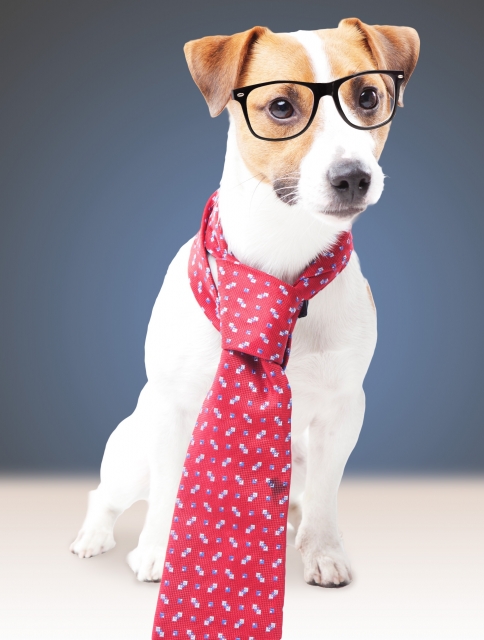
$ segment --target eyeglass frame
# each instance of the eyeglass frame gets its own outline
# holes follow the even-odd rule
[[[284,141],[293,139],[303,134],[309,128],[313,121],[317,112],[321,98],[328,95],[332,97],[338,112],[345,122],[350,126],[359,130],[370,130],[382,127],[389,123],[395,115],[397,109],[401,86],[404,81],[404,71],[386,70],[369,70],[360,72],[326,83],[314,83],[298,81],[280,80],[271,81],[243,87],[231,90],[231,98],[241,104],[241,105],[246,122],[250,131],[256,138],[267,141]],[[313,109],[307,124],[299,133],[283,138],[267,138],[259,135],[253,130],[248,113],[247,106],[247,98],[251,91],[260,87],[276,84],[290,84],[305,86],[312,91],[314,98]],[[391,115],[382,123],[366,127],[353,124],[346,116],[341,106],[338,93],[340,86],[347,81],[360,76],[372,74],[384,74],[389,75],[393,79],[395,90],[395,96],[393,108]]]

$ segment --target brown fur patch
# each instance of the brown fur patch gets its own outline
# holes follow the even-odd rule
[[[249,30],[230,36],[210,36],[186,43],[184,50],[188,66],[193,78],[206,100],[212,117],[219,115],[226,105],[230,97],[231,90],[236,87],[243,66],[250,52],[251,47],[256,40],[268,30],[264,27],[255,27]]]
[[[311,128],[301,136],[292,140],[270,142],[257,139],[248,130],[240,105],[230,101],[228,108],[236,123],[239,148],[243,158],[250,171],[262,181],[279,185],[281,192],[292,192],[291,188],[298,176],[300,163],[312,144],[314,133]],[[253,46],[243,68],[238,87],[276,80],[294,80],[314,82],[314,73],[305,48],[294,38],[288,35],[266,32]]]
[[[403,91],[415,68],[419,54],[420,43],[418,35],[414,29],[407,27],[368,25],[355,18],[350,18],[341,21],[337,29],[319,31],[326,45],[330,62],[336,74],[335,77],[342,77],[361,71],[373,69],[390,70],[404,70],[405,80],[400,91],[399,105],[403,107]],[[373,137],[375,141],[375,157],[379,159],[390,130],[390,124],[371,131]]]
[[[334,78],[338,79],[361,71],[377,69],[375,61],[371,54],[370,50],[366,45],[364,35],[358,30],[354,28],[342,28],[322,30],[317,32],[324,42],[326,51]],[[374,155],[378,159],[382,152],[390,130],[390,125],[375,129],[370,131],[375,143]]]
[[[350,18],[341,21],[338,28],[344,31],[356,32],[362,39],[364,45],[370,53],[375,63],[377,69],[403,70],[405,78],[400,93],[399,105],[403,107],[403,91],[415,68],[419,56],[420,44],[419,36],[414,28],[384,25],[368,25],[356,18]]]

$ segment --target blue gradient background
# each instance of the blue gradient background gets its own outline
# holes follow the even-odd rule
[[[7,471],[86,471],[98,469],[106,440],[119,421],[132,411],[145,378],[143,359],[144,336],[150,313],[167,267],[180,245],[196,232],[205,198],[218,186],[224,159],[227,116],[212,120],[187,70],[182,48],[187,40],[212,34],[233,33],[261,23],[275,31],[335,27],[340,19],[356,15],[367,23],[413,25],[422,38],[421,58],[406,93],[405,110],[399,110],[381,161],[388,180],[381,201],[365,213],[355,227],[356,246],[366,275],[371,283],[379,314],[379,343],[366,381],[367,411],[363,432],[347,468],[354,472],[474,472],[483,470],[483,245],[482,171],[483,135],[483,17],[477,3],[406,0],[392,3],[382,0],[315,2],[310,1],[188,2],[77,0],[3,0],[0,5],[0,432],[0,467]]]

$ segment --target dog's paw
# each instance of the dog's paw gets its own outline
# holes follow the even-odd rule
[[[338,542],[332,545],[325,545],[300,531],[296,540],[296,546],[300,551],[302,556],[304,568],[304,579],[308,584],[330,588],[339,588],[347,585],[352,581],[352,577],[350,564],[341,542]]]
[[[158,545],[141,545],[141,544],[127,555],[127,560],[128,564],[135,574],[138,580],[142,582],[159,582],[162,576],[166,547]]]
[[[343,554],[335,553],[333,550],[317,552],[304,561],[304,579],[308,584],[330,588],[339,588],[348,585],[352,580],[351,571],[347,559]]]
[[[76,539],[70,546],[70,551],[80,557],[78,558],[88,558],[107,552],[115,546],[115,542],[112,530],[101,529],[91,530],[82,530],[81,528]]]

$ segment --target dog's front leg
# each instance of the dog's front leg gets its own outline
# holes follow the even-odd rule
[[[150,473],[149,505],[144,526],[139,538],[138,546],[127,555],[128,563],[140,581],[159,581],[161,578],[173,513],[173,507],[180,482],[180,475],[190,436],[190,432],[187,425],[176,408],[168,406],[169,400],[165,398],[165,407],[157,432],[152,434],[148,456]]]
[[[172,513],[171,506],[174,502],[177,486],[171,487],[166,486],[167,478],[162,477],[162,473],[157,473],[155,477],[151,477],[149,505],[145,523],[136,548],[128,554],[127,560],[129,565],[136,575],[139,581],[152,582],[158,582],[161,578],[165,556]]]
[[[365,403],[364,391],[360,389],[352,393],[339,393],[335,390],[325,390],[324,404],[309,427],[309,441],[307,459],[307,474],[304,493],[302,521],[297,534],[296,545],[301,551],[304,564],[304,578],[308,583],[327,587],[342,587],[352,580],[350,565],[343,546],[337,523],[337,493],[347,460],[357,441],[363,420]]]

